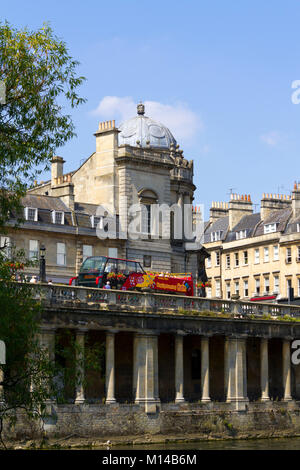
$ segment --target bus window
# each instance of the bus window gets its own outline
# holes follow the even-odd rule
[[[136,272],[139,273],[144,273],[144,271],[140,264],[140,263],[137,262],[136,265]]]
[[[126,262],[127,268],[127,274],[129,274],[133,272],[136,272],[136,263],[132,261],[128,261]]]
[[[118,273],[127,274],[126,260],[125,262],[125,260],[118,260]]]
[[[115,259],[108,259],[106,264],[105,267],[104,271],[105,273],[109,273],[112,272],[117,273],[117,260]]]
[[[90,257],[86,259],[81,267],[80,272],[92,272],[90,271],[98,272],[102,272],[103,270],[106,259],[105,257]]]

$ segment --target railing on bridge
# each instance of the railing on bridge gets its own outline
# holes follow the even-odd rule
[[[177,314],[195,314],[200,313],[209,315],[213,312],[238,318],[247,317],[259,316],[266,319],[271,318],[300,318],[300,306],[285,305],[281,304],[256,303],[234,300],[214,299],[144,292],[130,291],[108,290],[95,288],[42,284],[28,284],[31,288],[35,290],[35,297],[43,303],[49,305],[72,305],[73,307],[98,308],[126,308],[159,313],[165,312]]]

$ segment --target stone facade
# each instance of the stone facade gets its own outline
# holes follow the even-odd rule
[[[24,248],[26,253],[30,254],[30,245],[39,247],[43,242],[46,246],[46,255],[47,277],[57,282],[67,282],[68,278],[77,273],[84,257],[84,250],[92,255],[108,255],[111,248],[110,256],[134,259],[144,264],[144,255],[148,257],[147,268],[154,271],[181,272],[192,272],[196,277],[197,267],[197,250],[201,249],[199,243],[193,251],[188,247],[183,233],[177,241],[171,238],[171,217],[163,221],[168,234],[168,238],[163,238],[161,232],[158,239],[149,235],[153,218],[151,211],[154,204],[180,207],[184,212],[184,204],[192,204],[195,187],[193,183],[193,161],[187,161],[169,130],[162,125],[144,116],[144,107],[140,105],[137,116],[117,128],[114,121],[101,122],[96,133],[96,151],[75,171],[64,175],[64,160],[59,156],[52,157],[51,180],[37,184],[29,190],[23,201],[26,219],[18,231],[12,228],[6,237],[19,248]],[[100,204],[111,214],[115,214],[117,219],[117,237],[100,240],[96,235],[97,217],[97,209]],[[134,215],[128,215],[128,210],[133,204],[137,204],[139,221],[138,231],[144,234],[138,239],[120,238],[120,230],[134,219]],[[142,206],[148,207],[149,213],[142,215]],[[11,226],[13,226],[16,214],[12,214]],[[59,265],[57,258],[64,261]],[[29,274],[36,274],[35,269]]]
[[[261,203],[261,213],[254,213],[250,196],[232,195],[229,203],[213,203],[210,213],[210,220],[206,225],[204,240],[204,245],[210,255],[206,262],[206,272],[212,287],[207,289],[207,293],[210,297],[225,298],[237,297],[246,300],[255,297],[273,296],[277,301],[288,302],[289,287],[293,287],[295,300],[299,303],[300,297],[300,273],[299,269],[300,255],[300,215],[298,205],[300,187],[296,183],[291,196],[286,196],[271,194],[264,194]]]

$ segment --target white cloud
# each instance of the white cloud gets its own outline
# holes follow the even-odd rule
[[[277,146],[280,141],[281,141],[281,137],[282,137],[278,131],[271,131],[263,135],[261,135],[260,139],[265,143],[270,146],[274,146],[273,147]]]
[[[155,101],[145,101],[145,115],[153,119],[162,123],[169,128],[177,141],[182,142],[187,142],[194,138],[199,131],[203,130],[203,124],[199,116],[184,103],[178,102],[172,105],[163,104]],[[136,115],[136,109],[137,103],[130,97],[105,96],[100,102],[98,107],[91,113],[103,119],[115,119],[121,122]]]

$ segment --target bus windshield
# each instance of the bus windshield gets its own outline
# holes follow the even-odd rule
[[[93,272],[91,271],[102,273],[104,268],[105,263],[107,259],[106,257],[90,257],[86,259],[81,267],[80,272]]]

